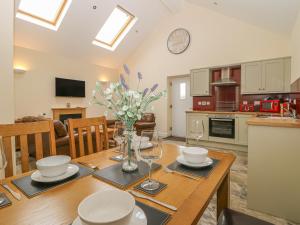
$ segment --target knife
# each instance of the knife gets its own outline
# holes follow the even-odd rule
[[[21,199],[21,194],[17,192],[16,192],[10,188],[7,184],[2,184],[3,187],[16,199],[20,201]]]
[[[138,192],[132,190],[128,190],[128,192],[137,197],[145,199],[153,202],[165,207],[174,211],[177,211],[177,208],[174,206],[160,201],[150,197],[142,194]]]

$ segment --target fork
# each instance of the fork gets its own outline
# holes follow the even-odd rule
[[[77,162],[77,163],[87,167],[91,169],[95,170],[99,169],[99,167],[90,163],[82,162]]]
[[[20,201],[21,199],[21,194],[17,192],[16,192],[9,187],[6,183],[2,183],[1,185],[16,199]]]
[[[173,170],[169,169],[168,167],[164,167],[164,171],[168,173],[171,173],[181,175],[191,179],[198,180],[199,180],[199,179],[193,176],[183,173]]]

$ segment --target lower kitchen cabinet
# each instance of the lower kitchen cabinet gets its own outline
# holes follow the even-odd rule
[[[253,116],[247,115],[236,115],[235,120],[235,128],[236,130],[235,143],[241,145],[248,145],[248,127],[247,120]]]
[[[201,132],[202,130],[203,134],[203,137],[199,139],[202,140],[208,140],[209,130],[209,123],[208,116],[207,114],[199,113],[188,113],[186,114],[187,134],[187,138],[190,139],[196,139],[195,137],[199,131]]]

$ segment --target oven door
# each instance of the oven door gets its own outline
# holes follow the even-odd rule
[[[213,137],[217,137],[234,139],[235,137],[235,119],[231,118],[209,118],[209,136]]]

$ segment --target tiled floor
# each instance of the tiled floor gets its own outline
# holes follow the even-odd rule
[[[248,165],[247,157],[247,153],[232,151],[228,151],[222,150],[220,151],[226,152],[230,152],[236,155],[237,157],[231,169],[231,186],[230,207],[236,210],[256,217],[272,223],[276,225],[300,225],[285,220],[281,218],[279,218],[252,210],[247,208],[247,168],[248,170],[247,163]],[[214,196],[208,207],[197,225],[216,225],[216,196]],[[185,145],[185,143],[176,141],[164,140],[164,142],[168,143],[172,143],[181,145]],[[18,161],[17,165],[17,170],[20,174],[21,171],[19,157],[17,157]],[[31,158],[31,167],[34,167],[35,160]]]
[[[231,178],[230,176],[231,184],[230,207],[235,210],[248,214],[272,223],[276,225],[296,225],[296,224],[285,220],[281,218],[279,218],[263,213],[258,212],[247,208],[247,169],[248,161],[247,153],[242,152],[230,151],[220,150],[223,152],[230,152],[236,155],[237,157],[231,169]],[[216,225],[216,197],[215,195],[198,224],[199,225]],[[164,141],[170,143],[174,143],[182,145],[186,144],[184,142]]]

